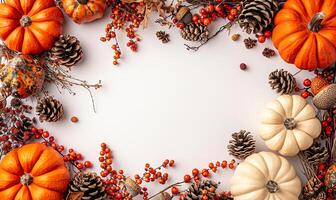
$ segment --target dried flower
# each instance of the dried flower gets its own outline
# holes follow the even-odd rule
[[[263,55],[264,56],[268,58],[270,58],[276,55],[276,54],[274,50],[269,48],[265,48],[262,53]]]
[[[250,49],[256,46],[257,44],[257,40],[253,39],[249,37],[250,38],[244,39],[245,48],[246,47],[248,49]]]

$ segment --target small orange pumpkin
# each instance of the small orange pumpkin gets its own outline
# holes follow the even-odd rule
[[[104,15],[106,7],[106,1],[104,0],[62,0],[62,7],[69,17],[71,17],[74,22],[78,23],[78,24],[91,22],[98,19],[102,18]]]
[[[59,36],[61,34],[64,17],[61,11],[55,4],[53,0],[27,0],[23,1],[17,0],[6,0],[4,4],[0,4],[0,37],[10,49],[21,52],[24,54],[38,54],[49,49],[53,46],[54,42]]]
[[[3,158],[0,163],[0,199],[5,200],[61,200],[65,191],[66,191],[69,183],[70,177],[69,173],[60,154],[53,149],[42,144],[36,143],[38,144],[29,144],[17,149],[14,149]]]
[[[286,62],[295,64],[298,68],[306,70],[313,70],[317,68],[327,68],[336,61],[336,0],[288,0],[285,4],[283,9],[276,15],[274,23],[275,25],[273,32],[272,38],[274,46],[278,49],[281,56]]]

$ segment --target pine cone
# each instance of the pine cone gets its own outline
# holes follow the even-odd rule
[[[276,92],[282,95],[283,94],[291,94],[295,88],[296,84],[296,81],[293,75],[287,71],[283,70],[284,69],[279,70],[277,69],[269,74],[269,83],[272,89],[275,90],[276,90]]]
[[[304,186],[301,192],[300,198],[298,199],[303,200],[326,200],[326,196],[327,197],[325,192],[323,189],[323,184],[319,179],[315,178],[311,178]]]
[[[329,155],[328,151],[326,147],[321,145],[319,142],[314,142],[314,144],[308,149],[303,152],[306,159],[309,164],[312,165],[317,166],[318,164],[326,162],[329,157]]]
[[[192,41],[203,42],[207,40],[209,36],[209,32],[206,26],[201,25],[197,25],[193,23],[186,25],[186,27],[182,29],[181,29],[180,33],[182,38],[188,41]]]
[[[209,200],[214,200],[216,195],[214,191],[218,188],[218,183],[215,182],[211,180],[204,180],[196,182],[191,183],[191,184],[184,194],[183,200],[197,200],[202,199],[202,193],[205,189],[207,192],[207,196]]]
[[[104,186],[102,181],[100,177],[95,173],[91,172],[78,172],[70,183],[69,188],[69,192],[83,192],[84,194],[81,200],[102,200],[106,198],[105,186]]]
[[[245,30],[248,34],[254,33],[255,34],[260,33],[271,24],[273,18],[278,10],[278,5],[276,1],[274,0],[246,0],[243,4],[243,8],[238,18],[238,22],[241,28]]]
[[[239,159],[242,160],[249,156],[255,152],[255,142],[256,142],[250,132],[244,131],[246,130],[241,130],[240,132],[236,132],[232,134],[232,137],[233,139],[229,141],[229,145],[227,147],[230,155],[234,156]]]
[[[81,60],[83,56],[83,52],[81,46],[80,47],[80,42],[76,37],[68,35],[61,35],[57,41],[55,42],[54,46],[50,51],[50,55],[51,59],[55,61],[57,64],[62,65],[67,67],[71,67],[75,65]]]
[[[47,97],[40,99],[38,103],[37,104],[36,109],[37,115],[38,115],[41,122],[45,121],[50,122],[55,122],[61,119],[64,114],[64,112],[63,105],[57,100],[50,96],[47,96]]]
[[[157,38],[163,42],[161,43],[168,43],[170,41],[169,37],[169,33],[168,35],[165,31],[158,31],[156,34]]]

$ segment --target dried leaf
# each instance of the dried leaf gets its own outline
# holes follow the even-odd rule
[[[84,193],[82,192],[72,192],[68,194],[66,200],[81,200],[81,199],[84,195]]]
[[[162,26],[167,26],[169,28],[173,27],[175,25],[173,23],[169,21],[164,18],[160,18],[156,20],[155,23],[157,23],[161,25]]]

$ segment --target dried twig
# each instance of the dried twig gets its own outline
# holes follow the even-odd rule
[[[197,46],[189,46],[188,44],[184,44],[187,48],[187,50],[197,51],[204,45],[212,39],[214,38],[220,33],[225,30],[226,30],[230,31],[231,27],[236,23],[236,19],[235,21],[229,22],[221,27],[219,29],[216,33],[203,42],[199,45]]]

